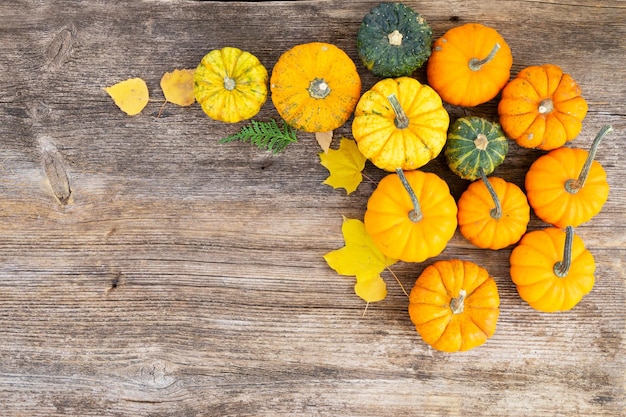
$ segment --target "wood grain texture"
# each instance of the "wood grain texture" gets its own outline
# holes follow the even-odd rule
[[[624,173],[626,8],[622,1],[406,1],[428,20],[436,37],[460,23],[475,21],[497,28],[514,51],[513,75],[528,65],[554,63],[567,70],[581,85],[590,107],[582,132],[573,145],[586,148],[602,125],[611,123],[615,130],[603,143],[597,157],[607,171],[611,194],[601,214],[577,229],[597,261],[596,287],[573,311],[559,314],[536,313],[520,299],[507,273],[510,248],[495,252],[475,249],[457,233],[440,258],[462,257],[485,266],[497,281],[502,302],[497,334],[480,348],[454,355],[434,351],[422,342],[408,318],[406,296],[387,272],[388,298],[367,308],[353,292],[353,279],[336,276],[321,256],[342,246],[341,217],[361,218],[374,185],[366,181],[351,196],[321,184],[329,173],[320,165],[314,136],[299,133],[300,142],[275,156],[243,143],[215,144],[219,140],[240,128],[209,120],[197,105],[184,109],[168,103],[161,113],[160,77],[175,68],[193,68],[209,50],[229,45],[253,52],[270,71],[282,52],[299,42],[322,41],[338,44],[357,64],[365,91],[377,81],[359,62],[354,43],[359,22],[376,1],[211,2],[150,0],[140,2],[81,0],[25,0],[0,2],[0,404],[4,416],[404,416],[624,416],[626,305],[626,177]],[[102,88],[133,76],[145,79],[155,100],[139,116],[129,117],[118,110]],[[542,153],[514,147],[495,173],[521,186],[529,164]],[[440,156],[425,167],[447,180],[456,199],[469,184],[454,177]],[[407,290],[428,262],[392,267]],[[467,114],[496,117],[496,100],[470,110],[447,105],[452,118]],[[269,101],[257,118],[279,117]],[[366,173],[376,181],[384,175],[368,163]],[[349,123],[336,131],[336,136],[350,135]],[[533,215],[531,230],[546,226]],[[424,82],[423,69],[414,75]]]

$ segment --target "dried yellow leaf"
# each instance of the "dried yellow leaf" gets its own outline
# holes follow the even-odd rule
[[[329,131],[327,132],[319,132],[315,133],[315,137],[319,145],[325,153],[327,153],[330,147],[332,141],[333,135],[333,131]]]
[[[324,255],[327,264],[340,275],[355,276],[356,280],[354,291],[357,295],[367,302],[375,302],[384,299],[387,293],[386,286],[380,274],[384,270],[398,261],[387,257],[380,252],[365,229],[363,222],[357,219],[344,218],[342,229],[345,243],[344,247],[330,252]]]
[[[166,100],[169,102],[182,106],[189,106],[195,102],[193,77],[195,70],[193,69],[176,69],[171,72],[166,72],[163,76],[160,82],[161,87]]]
[[[149,100],[149,93],[148,88],[144,80],[140,78],[132,78],[104,88],[104,89],[113,99],[116,105],[124,112],[130,116],[138,114],[145,108]]]
[[[381,301],[387,296],[387,290],[386,283],[379,274],[372,274],[371,276],[363,275],[357,277],[354,289],[355,294],[368,303]]]
[[[319,153],[321,165],[328,169],[330,175],[323,183],[331,186],[334,188],[345,188],[347,195],[356,190],[363,179],[362,172],[365,166],[366,158],[361,154],[355,141],[344,137],[340,140],[339,149],[335,150],[331,149],[326,153]]]

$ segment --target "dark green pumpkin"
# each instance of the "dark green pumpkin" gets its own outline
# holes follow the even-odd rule
[[[382,3],[372,9],[363,19],[357,37],[357,50],[365,66],[376,75],[383,78],[406,76],[410,75],[425,63],[431,54],[432,40],[432,29],[424,19],[410,7],[400,3]]]
[[[449,168],[463,179],[474,180],[481,177],[480,168],[487,175],[491,174],[504,160],[508,151],[508,141],[499,124],[480,117],[471,116],[457,119],[449,128],[444,152]]]

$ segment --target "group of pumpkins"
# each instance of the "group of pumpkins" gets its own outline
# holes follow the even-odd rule
[[[421,262],[442,253],[458,226],[461,234],[477,247],[495,250],[516,244],[510,256],[510,274],[522,299],[537,310],[546,312],[571,310],[594,285],[595,261],[573,229],[598,214],[608,196],[609,188],[603,167],[593,159],[597,144],[612,129],[608,126],[599,133],[590,152],[562,146],[579,135],[588,106],[577,83],[556,65],[529,66],[511,80],[512,52],[497,30],[474,22],[455,27],[433,42],[431,27],[418,13],[402,3],[380,3],[363,18],[357,37],[357,51],[365,66],[382,79],[361,96],[361,81],[354,62],[338,46],[320,42],[300,44],[283,53],[274,67],[269,82],[272,102],[282,118],[292,127],[308,132],[329,132],[341,126],[353,115],[352,133],[361,153],[379,168],[387,172],[368,200],[363,222],[370,237],[385,256],[407,262]],[[439,260],[423,270],[410,294],[409,315],[425,342],[439,350],[450,352],[478,347],[494,334],[499,313],[499,297],[495,281],[484,268],[463,259]],[[209,117],[226,122],[236,122],[256,116],[268,96],[268,72],[254,55],[229,46],[206,54],[194,75],[195,97]],[[508,151],[509,138],[522,147],[550,151],[533,162],[525,178],[525,191],[499,177],[487,177],[502,163]],[[472,182],[456,203],[446,182],[435,174],[418,170],[443,151],[451,171]],[[493,99],[499,94],[499,124],[479,117],[462,117],[451,123],[442,102],[470,108]],[[531,209],[551,227],[527,232]],[[410,75],[425,64],[428,84],[422,84]]]

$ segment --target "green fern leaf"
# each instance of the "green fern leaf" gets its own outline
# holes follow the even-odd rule
[[[242,127],[240,131],[234,134],[220,140],[219,143],[227,143],[235,141],[248,142],[256,146],[260,149],[270,151],[276,154],[283,151],[288,145],[297,141],[296,130],[290,126],[283,120],[280,127],[274,118],[269,121],[259,121],[251,120],[249,124]]]

